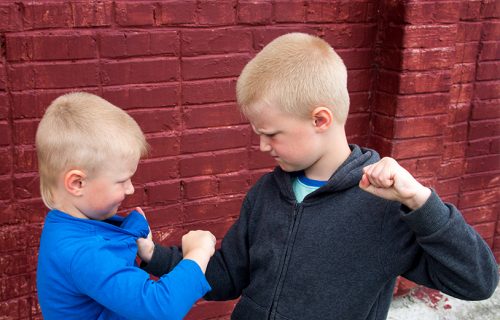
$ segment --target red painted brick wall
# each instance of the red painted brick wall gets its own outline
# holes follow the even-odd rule
[[[135,178],[136,192],[125,204],[126,208],[141,205],[147,213],[156,239],[164,244],[178,244],[183,233],[194,228],[210,229],[220,240],[237,216],[243,196],[256,179],[273,167],[273,160],[258,151],[258,141],[235,107],[235,81],[244,64],[272,39],[286,32],[301,31],[319,35],[328,41],[342,56],[349,70],[349,87],[352,103],[347,129],[350,142],[376,147],[382,154],[395,157],[421,180],[436,188],[445,199],[457,205],[500,258],[500,177],[500,6],[496,0],[404,1],[385,0],[325,1],[244,0],[94,1],[1,1],[0,9],[0,319],[41,318],[35,291],[36,256],[40,232],[46,211],[39,197],[34,138],[37,123],[50,101],[60,94],[77,89],[98,94],[128,111],[141,124],[153,148],[151,156],[142,162]],[[233,306],[232,302],[200,303],[189,314],[188,319],[226,319]]]

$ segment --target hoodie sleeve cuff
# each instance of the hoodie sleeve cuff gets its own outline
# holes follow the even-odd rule
[[[449,221],[451,213],[450,209],[445,205],[432,188],[432,192],[428,200],[419,208],[415,210],[412,210],[401,204],[401,217],[418,236],[425,236],[430,235],[440,230]]]

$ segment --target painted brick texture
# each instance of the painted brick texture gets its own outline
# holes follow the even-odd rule
[[[59,95],[77,89],[100,95],[129,112],[142,127],[153,149],[150,157],[142,161],[135,177],[136,193],[125,201],[123,211],[139,205],[147,212],[155,239],[165,245],[179,244],[181,236],[190,229],[209,229],[220,240],[237,217],[244,194],[258,178],[274,166],[273,159],[258,151],[258,141],[247,122],[238,112],[235,101],[235,83],[240,70],[262,47],[279,35],[297,30],[321,36],[337,50],[348,67],[351,106],[347,129],[350,142],[376,148],[383,155],[394,157],[423,182],[435,188],[444,199],[457,205],[467,219],[480,233],[500,260],[500,6],[496,0],[399,1],[381,0],[328,1],[322,0],[218,0],[112,1],[49,0],[32,2],[6,1],[0,2],[0,319],[42,319],[36,296],[35,273],[40,232],[46,211],[39,197],[34,136],[38,122],[48,104]],[[235,302],[208,302],[200,301],[190,313],[187,319],[228,319]],[[412,285],[402,282],[399,294]]]

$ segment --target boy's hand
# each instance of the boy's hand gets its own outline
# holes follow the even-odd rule
[[[385,199],[399,201],[408,207],[413,210],[417,209],[425,203],[431,194],[431,190],[420,184],[407,170],[401,167],[393,158],[385,157],[378,162],[363,168],[363,175],[359,184],[360,188],[370,193]]]
[[[147,238],[138,238],[136,242],[138,247],[138,251],[137,255],[145,262],[149,263],[152,257],[154,249],[154,243],[152,240],[152,234],[150,229]],[[136,207],[135,210],[141,214],[146,218],[144,213],[142,209],[140,207]]]
[[[210,257],[214,254],[215,250],[216,239],[214,235],[208,231],[197,230],[195,231],[191,231],[183,236],[182,241],[182,247],[184,259],[188,259],[193,260],[198,264],[204,273],[208,264]]]

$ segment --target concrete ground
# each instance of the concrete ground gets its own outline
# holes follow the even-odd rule
[[[473,302],[460,300],[441,293],[433,294],[429,294],[421,290],[417,290],[403,297],[395,298],[391,305],[391,308],[388,315],[388,320],[500,320],[500,284],[493,296],[488,300]]]

